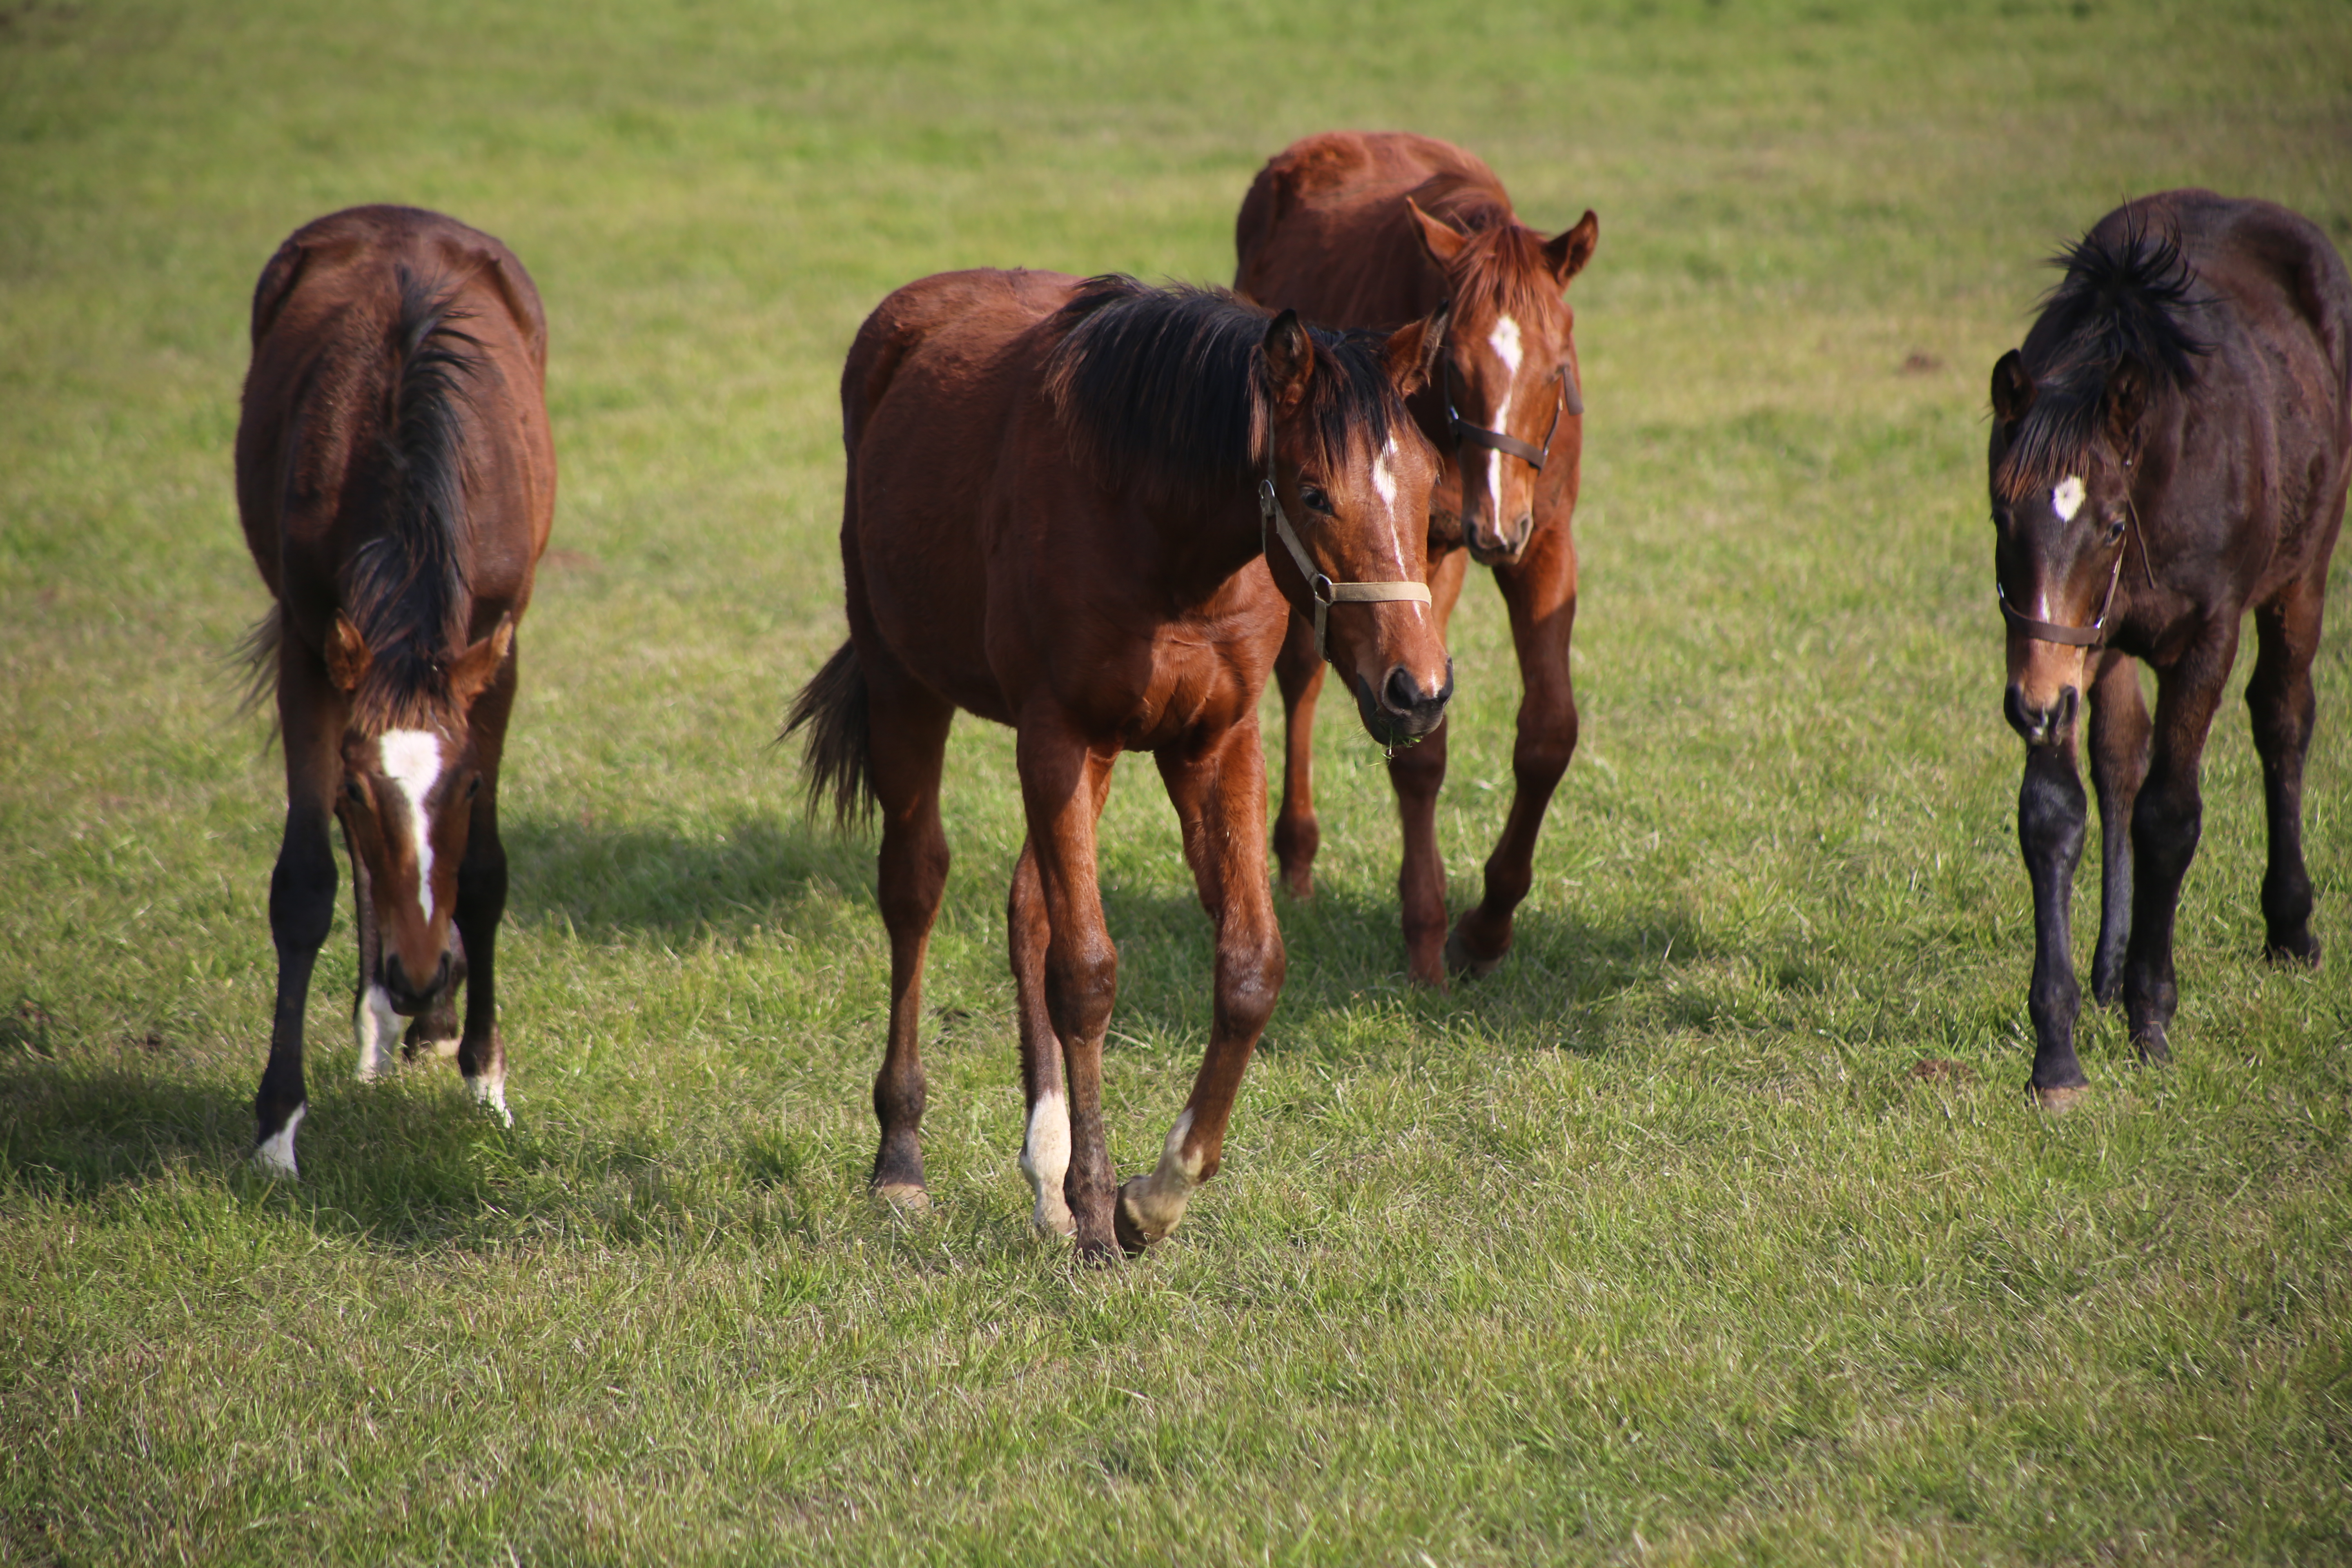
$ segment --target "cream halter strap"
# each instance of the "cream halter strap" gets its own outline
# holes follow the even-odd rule
[[[1428,585],[1418,581],[1339,583],[1318,570],[1307,553],[1282,508],[1276,487],[1274,459],[1269,442],[1266,473],[1257,490],[1262,521],[1262,549],[1270,555],[1270,542],[1265,536],[1269,527],[1279,536],[1306,583],[1314,602],[1313,624],[1318,658],[1328,663],[1326,638],[1328,610],[1333,604],[1391,602],[1433,603]]]

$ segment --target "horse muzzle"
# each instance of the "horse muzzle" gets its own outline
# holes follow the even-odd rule
[[[2079,703],[2079,689],[2072,684],[2062,687],[2055,701],[2047,706],[2035,706],[2022,684],[2013,682],[2005,689],[2004,712],[2009,723],[2031,747],[2052,744],[2073,731]]]
[[[1425,737],[1442,722],[1455,688],[1452,659],[1448,658],[1444,686],[1433,693],[1423,690],[1403,665],[1393,668],[1377,693],[1370,681],[1359,673],[1351,678],[1361,722],[1368,732],[1385,747],[1410,744]]]
[[[410,1017],[425,1010],[450,984],[451,957],[445,950],[429,982],[420,987],[409,976],[407,969],[397,952],[385,952],[379,966],[379,983],[396,1014]]]

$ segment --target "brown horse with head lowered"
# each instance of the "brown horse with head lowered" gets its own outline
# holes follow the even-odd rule
[[[341,820],[355,882],[360,962],[355,1024],[362,1079],[386,1069],[401,1016],[414,1016],[405,1047],[451,1047],[475,1095],[506,1117],[504,1047],[496,1026],[493,951],[508,884],[497,819],[498,769],[519,673],[515,635],[551,526],[556,471],[542,396],[547,337],[540,299],[522,266],[499,241],[436,213],[368,205],[321,217],[289,237],[264,269],[254,297],[251,358],[236,444],[237,492],[247,547],[276,601],[252,638],[258,680],[274,688],[287,773],[288,815],[269,899],[278,971],[269,1058],[257,1098],[257,1164],[290,1176],[306,1100],[302,1058],[305,1009],[314,962],[331,925],[337,879],[328,824]],[[462,1035],[453,1007],[458,984],[467,988]]]
[[[1579,728],[1569,663],[1578,576],[1570,522],[1578,491],[1583,409],[1566,285],[1589,261],[1598,239],[1594,214],[1548,240],[1519,223],[1498,177],[1477,158],[1445,142],[1410,134],[1333,132],[1298,142],[1267,163],[1252,184],[1236,220],[1237,289],[1262,303],[1343,326],[1380,329],[1415,319],[1451,300],[1452,319],[1439,367],[1410,405],[1441,465],[1425,525],[1428,580],[1442,630],[1459,595],[1470,558],[1491,566],[1507,609],[1523,684],[1513,763],[1516,788],[1504,829],[1486,867],[1484,900],[1447,935],[1444,872],[1436,839],[1435,804],[1447,763],[1444,727],[1390,763],[1405,841],[1399,885],[1409,968],[1415,980],[1443,985],[1447,969],[1485,973],[1510,947],[1514,912],[1531,885],[1533,851],[1549,803],[1572,755]],[[1287,887],[1307,897],[1319,834],[1310,791],[1311,728],[1322,675],[1304,619],[1296,623],[1276,669],[1286,707],[1286,769],[1274,840]]]
[[[850,638],[797,697],[789,729],[807,725],[812,805],[829,793],[842,816],[880,809],[879,904],[891,945],[890,1023],[873,1100],[881,1129],[873,1186],[896,1202],[924,1202],[919,978],[950,864],[939,800],[945,742],[958,709],[1013,727],[1027,838],[1013,871],[1007,919],[1028,1117],[1020,1163],[1034,1187],[1034,1224],[1097,1257],[1141,1249],[1174,1227],[1193,1191],[1215,1173],[1241,1077],[1281,989],[1286,963],[1265,868],[1265,777],[1255,707],[1293,609],[1314,617],[1327,656],[1357,690],[1366,728],[1389,744],[1424,735],[1440,721],[1452,685],[1423,579],[1421,527],[1434,464],[1401,400],[1424,378],[1443,327],[1418,321],[1383,338],[1325,333],[1210,290],[1149,289],[1129,279],[986,270],[931,276],[891,294],[856,335],[841,380],[847,472],[841,536]],[[1118,968],[1098,893],[1095,834],[1117,758],[1124,751],[1151,752],[1175,809],[1199,897],[1216,925],[1213,1019],[1205,1059],[1151,1174],[1117,1185],[1102,1124],[1102,1055]]]
[[[2175,1007],[2174,924],[2182,885],[2202,830],[2199,765],[2251,609],[2259,647],[2246,696],[2263,775],[2270,837],[2261,900],[2273,959],[2316,965],[2313,890],[2301,849],[2303,768],[2316,714],[2311,664],[2319,648],[2327,572],[2352,474],[2352,279],[2325,236],[2306,219],[2271,204],[2184,189],[2140,198],[2110,214],[2058,258],[2065,272],[2024,340],[1993,367],[1989,473],[1999,599],[2007,621],[2007,718],[2027,743],[2017,826],[2035,904],[2036,954],[2028,1005],[2037,1040],[2031,1085],[2046,1104],[2064,1106],[2086,1085],[2073,1038],[2080,1004],[2068,931],[2072,880],[2084,847],[2087,812],[2076,764],[2078,710],[2087,689],[2092,778],[2099,798],[2105,897],[2092,986],[2102,1004],[2122,995],[2131,1038],[2142,1058],[2164,1061]],[[2155,669],[2159,695],[2151,721],[2134,659]]]

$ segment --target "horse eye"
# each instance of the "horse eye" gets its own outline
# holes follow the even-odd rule
[[[2108,521],[2107,538],[2111,542],[2120,537],[2125,531],[2126,521],[2122,516],[2115,516]]]
[[[1328,515],[1333,510],[1328,493],[1318,487],[1302,481],[1299,491],[1302,503],[1311,510]]]
[[[478,795],[481,783],[481,775],[478,773],[470,777],[466,791],[466,797],[469,802]]]
[[[365,805],[367,797],[362,785],[356,779],[347,780],[343,787],[343,792],[348,800],[355,805]]]

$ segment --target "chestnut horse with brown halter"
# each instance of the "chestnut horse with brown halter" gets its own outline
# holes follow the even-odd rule
[[[1443,142],[1404,133],[1330,132],[1294,143],[1259,171],[1236,222],[1237,290],[1271,308],[1295,308],[1310,320],[1377,330],[1423,316],[1448,300],[1453,312],[1439,371],[1409,407],[1440,458],[1426,528],[1429,583],[1442,631],[1461,592],[1469,558],[1491,566],[1507,609],[1523,684],[1513,763],[1516,789],[1503,832],[1486,867],[1485,897],[1447,936],[1444,873],[1435,832],[1435,802],[1446,768],[1446,729],[1391,759],[1405,846],[1399,881],[1409,968],[1414,980],[1443,986],[1447,971],[1486,973],[1507,953],[1515,911],[1531,886],[1533,852],[1549,801],[1572,756],[1579,727],[1569,664],[1578,574],[1570,523],[1578,491],[1583,408],[1566,286],[1593,255],[1599,225],[1593,213],[1548,241],[1519,224],[1498,177],[1476,157]],[[1319,833],[1310,790],[1312,724],[1322,673],[1304,621],[1295,623],[1276,669],[1286,704],[1286,768],[1274,839],[1285,882],[1297,897],[1309,896]]]
[[[236,458],[238,498],[247,546],[276,602],[250,638],[258,689],[274,688],[288,780],[287,826],[269,894],[278,974],[268,1062],[257,1096],[257,1165],[292,1176],[295,1132],[307,1106],[301,1050],[310,973],[331,921],[337,879],[328,822],[340,818],[354,875],[360,961],[355,1022],[362,1080],[387,1069],[400,1016],[414,1016],[404,1047],[452,1047],[473,1094],[507,1121],[504,1047],[495,1021],[495,942],[508,881],[496,814],[499,759],[519,673],[515,635],[551,523],[556,467],[542,399],[547,334],[540,300],[523,267],[499,241],[436,213],[369,205],[319,218],[286,240],[259,277]],[[460,982],[467,988],[462,1035],[453,1004]]]
[[[927,1096],[919,1050],[921,966],[950,864],[938,797],[948,730],[958,709],[1013,727],[1027,837],[1014,869],[1007,915],[1028,1118],[1020,1164],[1033,1184],[1034,1226],[1098,1258],[1142,1249],[1176,1226],[1192,1192],[1216,1172],[1239,1080],[1281,989],[1286,963],[1265,868],[1265,777],[1255,707],[1292,611],[1321,615],[1330,658],[1360,689],[1367,729],[1387,744],[1423,735],[1439,722],[1452,688],[1445,651],[1423,587],[1420,529],[1434,463],[1401,402],[1425,377],[1443,320],[1416,321],[1382,339],[1320,332],[1209,290],[1149,289],[1130,279],[983,269],[930,277],[897,290],[866,321],[850,350],[841,383],[847,467],[842,542],[850,638],[796,698],[786,734],[806,724],[811,808],[829,794],[841,818],[880,808],[879,903],[891,944],[890,1023],[873,1099],[881,1130],[873,1187],[910,1206],[925,1203],[919,1127]],[[1191,1095],[1150,1174],[1116,1186],[1101,1115],[1101,1056],[1118,975],[1097,881],[1096,827],[1120,752],[1150,751],[1175,807],[1198,894],[1216,926],[1213,1026]]]
[[[2122,994],[2130,1037],[2143,1059],[2165,1061],[2175,1008],[2174,925],[2182,883],[2200,837],[2200,758],[2251,609],[2260,646],[2247,694],[2263,777],[2270,835],[2261,897],[2272,959],[2315,966],[2320,953],[2301,840],[2301,777],[2316,713],[2311,666],[2320,643],[2326,576],[2352,472],[2352,279],[2323,233],[2303,217],[2273,205],[2185,189],[2140,198],[2112,213],[2056,259],[2066,270],[2023,342],[1994,366],[1989,467],[1999,600],[2008,624],[2007,717],[2027,743],[2017,823],[2035,906],[2036,954],[2028,1004],[2037,1039],[2031,1087],[2045,1103],[2063,1108],[2086,1086],[2073,1038],[2080,1003],[2070,948],[2069,904],[2087,819],[2075,757],[2079,694],[2088,686],[2090,762],[2100,808],[2104,895],[2092,989],[2102,1005]],[[2151,724],[2133,658],[2156,669],[2159,694]]]

